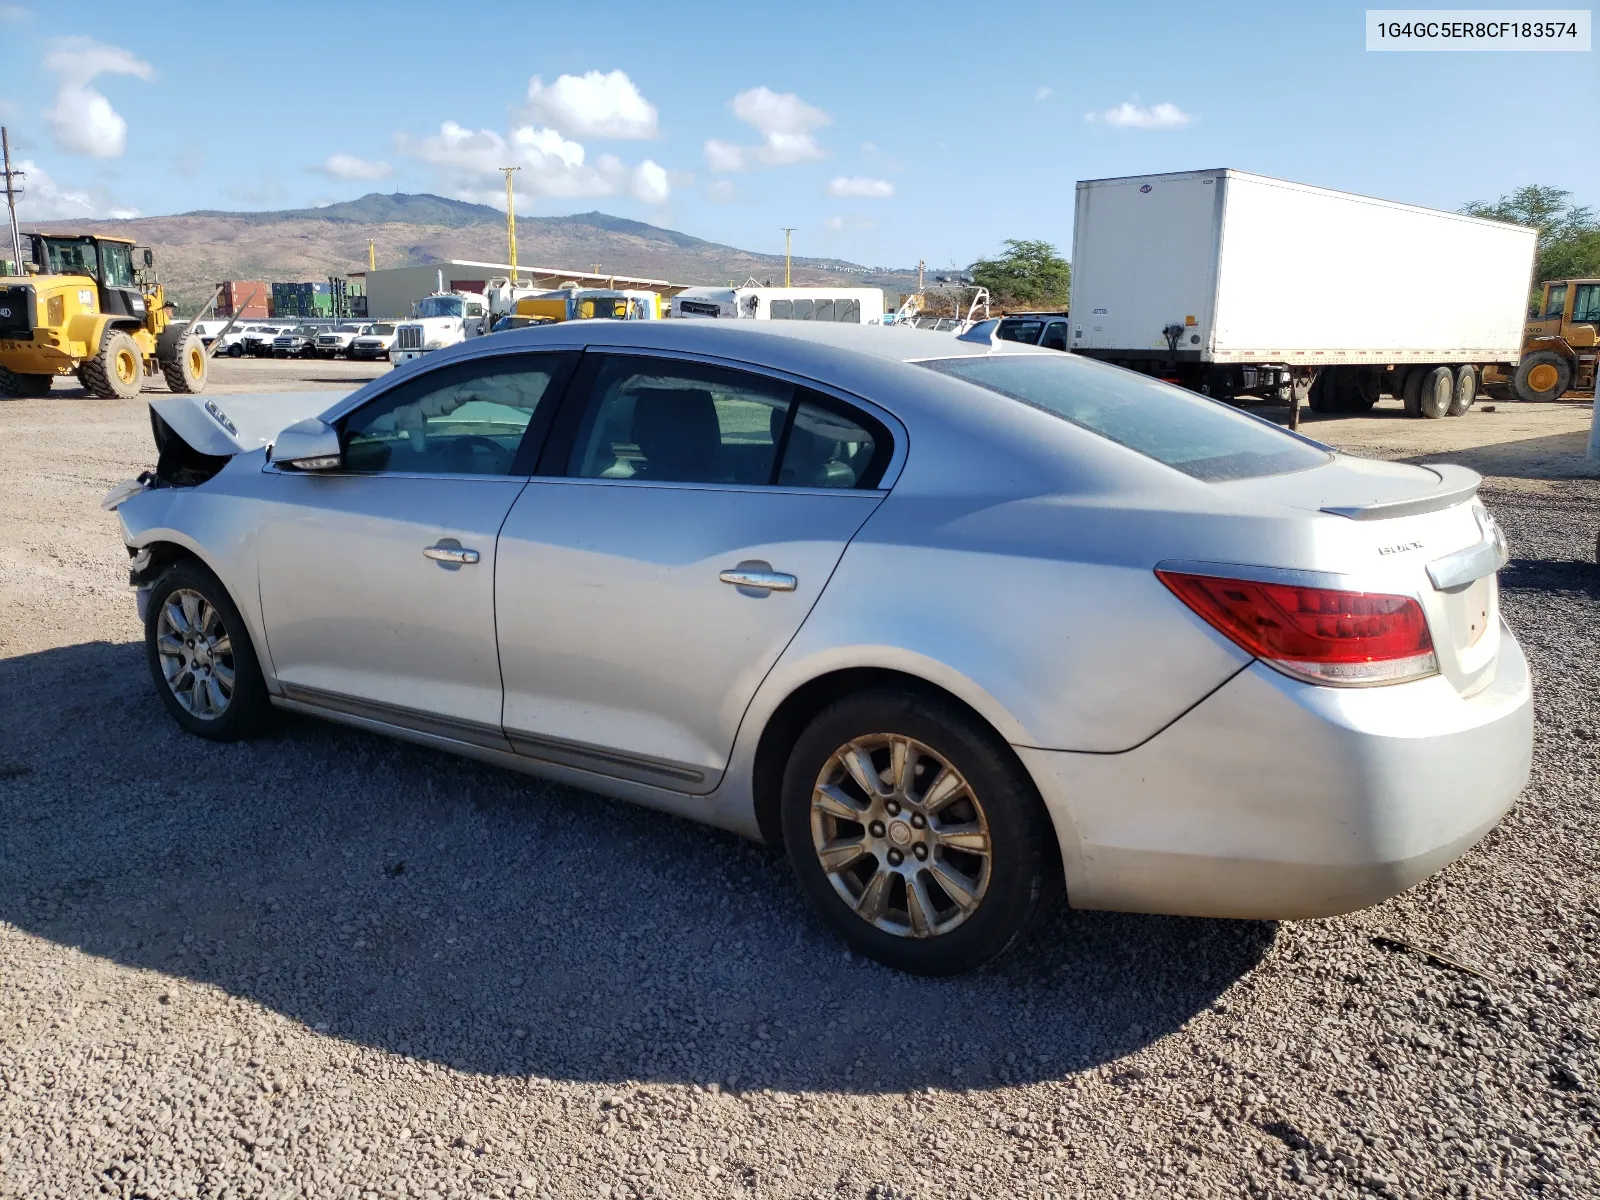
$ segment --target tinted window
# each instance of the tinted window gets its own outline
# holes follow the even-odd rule
[[[1049,324],[1039,344],[1044,348],[1063,351],[1067,350],[1066,343],[1066,324],[1062,322],[1054,322]]]
[[[794,320],[813,320],[815,302],[810,299],[796,299],[794,303]]]
[[[770,319],[778,319],[787,320],[793,318],[793,301],[788,299],[775,299],[770,302],[769,309]]]
[[[1043,327],[1043,322],[1036,320],[1015,320],[1007,319],[1001,321],[996,330],[995,336],[1000,339],[1029,344],[1037,344]]]
[[[576,477],[698,483],[765,485],[770,481],[793,390],[790,384],[743,372],[681,361],[612,355],[605,357],[594,377],[590,398],[576,437],[568,474]]]
[[[777,484],[796,487],[851,488],[874,485],[883,472],[880,458],[887,459],[887,445],[863,421],[810,401],[802,401],[797,406],[784,448]]]
[[[859,324],[861,320],[860,300],[837,300],[835,308],[835,318],[837,322]]]
[[[835,321],[835,302],[830,299],[820,299],[815,302],[813,320],[831,322]]]
[[[101,263],[103,275],[102,281],[107,287],[130,288],[135,285],[134,270],[132,256],[132,247],[124,244],[112,243],[102,243],[101,256]]]
[[[561,375],[570,357],[557,354],[525,354],[469,362],[431,372],[378,396],[344,420],[345,465],[352,471],[401,473],[509,475],[518,450],[537,413],[543,422],[553,379]]]
[[[1552,285],[1549,290],[1548,299],[1543,316],[1547,318],[1558,318],[1563,315],[1567,291],[1567,285],[1565,283],[1558,285]]]
[[[930,361],[918,364],[962,379],[1043,410],[1200,480],[1215,481],[1261,476],[1311,468],[1328,461],[1329,454],[1302,439],[1224,405],[1128,371],[1065,355],[1006,354]]]

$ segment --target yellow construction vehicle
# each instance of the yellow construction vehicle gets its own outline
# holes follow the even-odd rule
[[[1565,396],[1576,398],[1595,395],[1597,346],[1600,342],[1600,279],[1548,280],[1542,285],[1538,310],[1526,323],[1520,360],[1513,372],[1492,368],[1485,372],[1484,385],[1491,388],[1507,387],[1521,401],[1551,401]]]
[[[127,239],[95,235],[24,233],[21,275],[0,276],[0,397],[46,395],[55,377],[74,375],[92,396],[129,399],[138,396],[147,376],[161,375],[173,392],[196,393],[205,389],[208,361],[202,341],[183,323],[175,322],[155,273],[153,253]]]

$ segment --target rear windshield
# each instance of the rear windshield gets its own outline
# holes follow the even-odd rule
[[[1039,320],[1006,319],[1001,321],[995,332],[995,336],[999,339],[1037,345],[1043,328],[1043,322]]]
[[[1221,481],[1256,477],[1309,469],[1329,461],[1330,455],[1309,441],[1215,401],[1130,371],[1066,355],[1006,354],[925,361],[917,364],[973,383],[1045,411],[1200,480]]]

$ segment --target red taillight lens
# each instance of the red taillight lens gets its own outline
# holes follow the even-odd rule
[[[1438,668],[1424,612],[1417,600],[1404,596],[1350,591],[1156,570],[1163,583],[1194,612],[1249,653],[1290,674],[1319,683],[1362,684],[1397,682],[1434,674]]]

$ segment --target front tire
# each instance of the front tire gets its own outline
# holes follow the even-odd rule
[[[796,741],[784,775],[780,816],[787,853],[801,886],[826,923],[856,952],[909,973],[936,976],[963,973],[994,959],[1023,937],[1061,890],[1060,859],[1051,825],[1035,787],[1009,748],[988,728],[952,703],[905,688],[883,688],[844,697],[818,715]]]
[[[170,714],[188,731],[214,741],[232,741],[253,736],[263,728],[272,713],[263,676],[246,624],[221,583],[207,568],[191,561],[177,564],[165,572],[153,587],[146,614],[146,657],[156,688]]]
[[[157,358],[170,391],[179,394],[196,394],[204,391],[206,385],[208,356],[200,339],[194,336],[184,337],[181,328],[163,334],[157,345]]]
[[[1519,400],[1526,402],[1545,402],[1557,400],[1572,384],[1572,366],[1560,355],[1550,350],[1539,350],[1526,355],[1520,361],[1513,375],[1512,390]]]
[[[230,358],[239,358],[243,357],[245,352],[243,346],[237,342],[227,348],[227,353]]]
[[[107,330],[97,354],[80,364],[79,377],[90,394],[100,398],[134,399],[140,394],[143,380],[143,361],[138,345],[129,334],[121,330]]]

